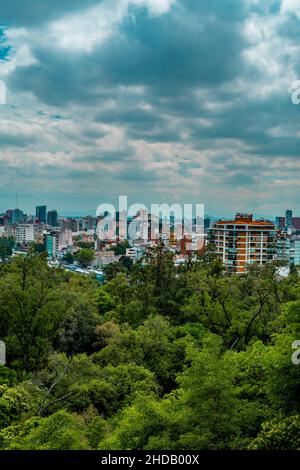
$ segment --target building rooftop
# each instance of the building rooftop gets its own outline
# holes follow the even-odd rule
[[[234,220],[220,220],[216,222],[219,225],[243,225],[247,224],[248,225],[263,226],[267,226],[274,225],[274,223],[270,221],[264,220],[253,220],[253,215],[251,214],[247,214],[237,213]]]

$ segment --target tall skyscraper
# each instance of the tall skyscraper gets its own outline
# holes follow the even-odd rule
[[[293,215],[292,210],[286,210],[285,215],[285,224],[286,228],[292,228],[293,226]]]
[[[285,226],[285,217],[279,216],[275,218],[275,222],[277,230],[278,229],[283,229]]]
[[[56,210],[51,210],[53,211],[49,211],[47,215],[47,224],[52,227],[57,227],[58,225],[58,215]]]
[[[47,221],[47,206],[43,205],[45,206],[36,206],[36,218],[40,220],[41,222],[46,223]]]
[[[210,228],[211,221],[210,218],[206,217],[204,219],[204,230],[206,230]]]
[[[23,223],[25,220],[25,216],[23,212],[19,209],[16,209],[12,211],[11,221],[13,224],[16,223]]]
[[[12,223],[12,218],[13,210],[6,210],[6,219],[7,223]]]
[[[234,220],[221,220],[214,223],[212,227],[208,232],[208,241],[213,244],[216,252],[222,260],[224,265],[229,272],[236,273],[245,273],[248,264],[257,264],[262,265],[274,259],[276,244],[276,232],[274,223],[268,221],[258,220],[253,220],[252,214],[237,214]]]

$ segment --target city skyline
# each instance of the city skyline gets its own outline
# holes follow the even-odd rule
[[[221,2],[201,2],[193,0],[90,0],[85,2],[62,0],[53,9],[53,0],[43,0],[42,7],[27,8],[23,0],[2,0],[1,8],[0,49],[0,80],[5,83],[7,104],[0,104],[0,208],[13,207],[14,193],[19,190],[19,206],[26,212],[37,203],[46,203],[63,214],[91,214],[102,201],[114,203],[118,194],[126,193],[134,201],[164,203],[204,203],[208,214],[221,216],[249,210],[261,217],[276,217],[288,207],[296,213],[299,196],[299,138],[300,108],[292,98],[295,82],[300,78],[299,13],[298,2],[290,0],[259,2],[255,0],[225,0]]]
[[[41,203],[37,204],[35,203],[34,207],[28,210],[22,209],[20,205],[15,207],[12,206],[4,208],[0,206],[0,214],[5,214],[6,211],[13,210],[21,210],[25,214],[29,216],[33,216],[35,215],[38,219],[37,212],[38,209],[45,208],[46,212],[46,217],[49,212],[57,212],[57,216],[63,218],[80,218],[89,216],[97,218],[97,210],[88,212],[88,211],[83,212],[77,211],[66,213],[60,211],[58,207],[54,207],[46,203]],[[290,208],[289,209],[285,208],[281,212],[274,215],[267,215],[257,214],[250,209],[252,208],[247,208],[249,209],[240,213],[251,214],[254,218],[258,219],[262,219],[275,221],[277,219],[286,219],[286,212],[291,212],[293,218],[300,219],[300,214],[298,218],[298,212]],[[226,220],[232,220],[235,213],[236,214],[240,212],[232,208],[231,213],[225,215],[219,214],[211,214],[206,212],[204,207],[204,218],[210,218],[213,220],[217,220],[221,219]],[[149,214],[151,214],[151,210],[147,209]],[[127,207],[130,208],[131,204],[130,202]],[[115,210],[118,211],[118,207],[116,206]],[[138,210],[135,211],[138,213]],[[171,204],[169,207],[171,208]]]
[[[0,231],[2,250],[2,260],[7,261],[12,254],[16,256],[30,252],[47,253],[48,262],[53,261],[72,271],[83,268],[72,266],[76,256],[82,257],[84,265],[99,266],[121,262],[121,257],[129,258],[133,262],[138,260],[147,249],[156,247],[161,244],[176,257],[175,263],[186,263],[190,256],[201,256],[206,252],[217,255],[227,273],[234,274],[246,273],[251,265],[263,265],[278,261],[282,275],[287,275],[287,270],[300,265],[300,217],[295,217],[292,210],[287,209],[284,216],[277,216],[275,220],[257,219],[251,213],[236,213],[234,217],[214,219],[205,217],[202,207],[166,208],[151,207],[150,213],[148,208],[127,207],[123,196],[118,209],[106,206],[97,208],[97,217],[92,216],[73,218],[58,217],[57,210],[47,210],[47,206],[36,206],[36,216],[26,215],[20,209],[8,210],[0,216]],[[112,254],[113,245],[119,254]]]
[[[26,198],[24,198],[22,194],[18,193],[16,204],[16,192],[7,197],[8,204],[7,206],[0,200],[0,213],[10,209],[20,209],[26,213],[30,214],[34,214],[37,206],[47,206],[48,209],[55,210],[62,216],[69,217],[89,215],[95,215],[98,205],[103,203],[112,204],[117,206],[119,195],[115,194],[111,199],[103,198],[95,199],[95,205],[86,208],[80,209],[81,205],[80,203],[77,210],[74,204],[68,204],[64,201],[59,202],[54,199],[45,199],[37,197],[37,199],[31,198],[31,203],[26,203]],[[278,211],[271,213],[263,210],[258,212],[257,213],[251,205],[244,205],[241,211],[238,206],[233,206],[224,211],[221,207],[214,213],[204,204],[206,216],[215,217],[230,217],[234,214],[240,212],[251,212],[255,217],[262,218],[270,218],[274,219],[277,216],[283,215],[287,209],[292,211],[295,215],[300,214],[300,208],[298,203],[286,205],[278,205]],[[129,205],[138,203],[142,205],[161,204],[168,204],[172,207],[172,204],[190,204],[203,203],[199,199],[179,201],[174,202],[171,198],[166,201],[158,198],[153,201],[141,198],[141,200],[137,201],[128,195]]]

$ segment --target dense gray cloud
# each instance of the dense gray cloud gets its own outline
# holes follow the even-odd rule
[[[123,192],[139,202],[205,202],[208,212],[223,215],[238,210],[253,210],[262,215],[281,213],[287,205],[296,210],[299,197],[299,160],[300,108],[291,103],[291,83],[300,77],[299,0],[169,0],[35,1],[2,0],[1,17],[5,32],[0,38],[0,78],[7,83],[9,104],[0,110],[0,182],[2,187],[20,186],[24,193],[24,205],[33,205],[36,195],[46,201],[60,201],[63,211],[90,210],[104,199],[108,202]],[[26,185],[33,181],[35,190],[30,197]],[[9,201],[2,188],[0,206]]]

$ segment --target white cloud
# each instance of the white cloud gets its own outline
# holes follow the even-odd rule
[[[129,14],[129,6],[144,7],[148,9],[150,15],[160,15],[168,12],[176,0],[105,0],[99,4],[89,9],[84,12],[68,15],[57,21],[49,25],[48,32],[48,39],[58,47],[70,51],[78,52],[81,51],[89,52],[94,48],[110,37],[116,30],[118,26],[126,15]]]
[[[292,13],[299,17],[300,17],[300,0],[282,0],[281,7],[281,11],[283,14],[288,13]]]
[[[287,36],[280,35],[280,28],[287,22],[286,14],[292,6],[296,8],[296,3],[300,5],[300,0],[294,1],[287,0],[286,4],[290,3],[288,10],[288,5],[283,6],[279,14],[271,14],[267,16],[261,16],[257,14],[253,14],[248,17],[244,25],[243,32],[244,36],[249,43],[249,47],[242,52],[247,64],[259,71],[259,76],[256,80],[244,81],[244,86],[248,88],[250,95],[265,98],[273,94],[288,92],[290,85],[297,77],[294,67],[300,52],[300,46]]]

